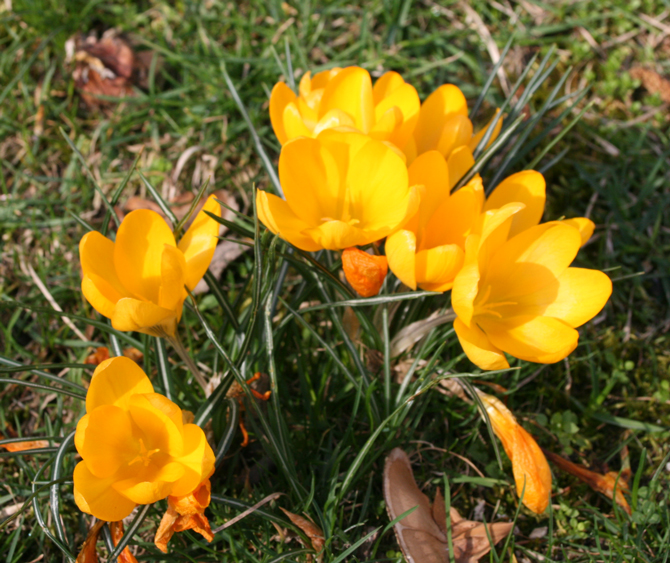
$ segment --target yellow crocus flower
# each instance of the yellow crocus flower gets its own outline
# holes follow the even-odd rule
[[[604,306],[612,291],[611,280],[601,271],[569,267],[582,244],[583,236],[594,228],[588,219],[549,222],[525,229],[510,238],[510,232],[514,233],[516,216],[521,214],[526,207],[521,203],[510,203],[484,213],[480,233],[471,235],[466,239],[464,265],[456,277],[452,292],[452,304],[457,317],[454,328],[464,350],[471,361],[483,369],[492,370],[510,367],[503,352],[524,360],[541,363],[554,363],[568,356],[576,348],[579,334],[575,329],[594,317]]]
[[[279,175],[286,201],[258,189],[256,198],[259,218],[268,229],[302,250],[313,251],[324,249],[337,250],[369,244],[385,237],[409,219],[416,211],[419,202],[418,187],[409,185],[407,169],[402,156],[392,146],[357,132],[327,129],[314,138],[301,137],[288,142],[282,149],[279,160]]]
[[[546,509],[550,500],[552,481],[551,472],[547,461],[541,449],[535,440],[518,422],[510,410],[497,398],[475,389],[485,408],[494,432],[502,442],[505,451],[511,462],[518,496],[523,495],[523,504],[532,511],[541,515]]]
[[[202,429],[194,424],[184,424],[182,409],[161,394],[155,393],[150,380],[136,363],[126,357],[116,357],[103,362],[95,369],[86,397],[86,414],[78,423],[75,436],[75,445],[82,459],[74,469],[74,494],[76,503],[81,510],[105,521],[117,521],[127,517],[138,504],[150,504],[167,497],[187,495],[196,489],[213,471],[215,458]]]
[[[468,116],[467,102],[464,95],[458,87],[452,84],[444,84],[438,88],[422,103],[416,120],[416,124],[406,144],[400,147],[406,155],[408,164],[412,163],[419,155],[431,150],[436,150],[446,158],[458,147],[467,146],[473,152],[496,116],[484,127],[477,134],[473,135],[473,125]],[[493,142],[500,132],[503,119],[499,119],[489,139],[487,146]]]
[[[486,200],[481,178],[478,174],[465,186],[452,194],[451,189],[475,163],[469,147],[461,146],[453,151],[446,160],[439,151],[429,151],[419,156],[409,167],[408,171],[410,184],[424,185],[418,212],[404,227],[388,237],[385,248],[390,268],[403,283],[413,289],[419,287],[425,290],[442,292],[452,288],[455,278],[463,265],[465,253],[465,240],[469,235],[480,232],[483,212],[499,208],[508,203],[518,201],[526,206],[515,215],[510,234],[515,234],[537,224],[542,217],[545,201],[545,182],[542,175],[535,171],[524,171],[510,176],[501,182]]]
[[[192,290],[207,271],[217,243],[219,224],[206,214],[205,210],[220,217],[221,207],[211,195],[177,245],[170,227],[160,215],[150,210],[137,210],[128,214],[120,225],[114,242],[95,231],[89,232],[81,239],[79,247],[83,273],[82,290],[85,297],[99,313],[112,320],[113,327],[122,331],[137,331],[156,336],[173,337],[182,314],[183,302],[187,295],[184,285]]]
[[[298,136],[315,137],[325,129],[344,126],[357,129],[375,139],[392,142],[401,148],[407,142],[418,116],[420,100],[414,87],[406,83],[398,73],[391,71],[379,78],[373,87],[369,72],[361,67],[353,66],[342,69],[336,68],[318,73],[313,78],[309,71],[301,78],[298,96],[284,83],[279,81],[273,88],[270,99],[270,117],[275,134],[282,145]]]

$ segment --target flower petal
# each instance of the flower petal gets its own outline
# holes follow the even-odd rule
[[[467,101],[458,87],[447,84],[440,87],[431,94],[421,106],[418,119],[413,136],[416,142],[418,155],[429,150],[437,149],[444,125],[450,117],[458,115],[467,117]]]
[[[466,146],[472,135],[472,123],[466,116],[460,115],[453,115],[445,123],[442,129],[436,148],[445,158],[449,156],[453,150],[461,146]]]
[[[465,326],[472,327],[472,319],[474,312],[474,301],[478,293],[480,277],[480,271],[478,257],[478,250],[480,245],[481,235],[469,235],[465,242],[465,252],[464,263],[460,271],[455,278],[451,296],[452,306],[461,323]]]
[[[449,179],[449,172],[446,160],[437,150],[430,150],[417,157],[408,168],[409,185],[423,185],[425,189],[422,193],[419,209],[417,216],[419,232],[424,228],[437,208],[449,197],[450,190]]]
[[[86,397],[86,408],[88,413],[103,405],[113,405],[122,409],[129,409],[130,397],[136,394],[153,393],[154,389],[149,379],[142,369],[132,360],[123,356],[119,356],[103,361],[94,371]]]
[[[519,303],[525,314],[534,314],[557,318],[574,328],[581,326],[597,315],[602,309],[612,293],[612,283],[608,276],[601,271],[569,267],[556,279],[555,283],[539,291],[523,296]]]
[[[184,454],[176,460],[185,467],[185,474],[174,484],[171,494],[173,496],[182,496],[191,493],[205,479],[210,476],[214,469],[215,458],[212,450],[207,441],[203,430],[199,427],[193,424],[188,424],[183,427],[184,445]]]
[[[377,106],[385,99],[389,97],[394,92],[401,87],[406,84],[404,80],[400,74],[394,71],[388,71],[377,79],[373,87],[373,103]],[[383,110],[376,113],[376,118],[379,119],[379,116],[388,108],[384,108]]]
[[[219,233],[219,223],[205,213],[206,211],[221,218],[221,207],[212,194],[207,200],[202,209],[197,215],[189,228],[179,241],[178,247],[184,255],[186,265],[185,272],[185,284],[190,290],[194,289],[207,270],[214,254],[218,241],[217,237]]]
[[[544,211],[546,196],[546,184],[543,176],[538,172],[531,170],[527,170],[509,176],[498,185],[487,199],[483,211],[497,209],[510,202],[520,202],[526,205],[525,209],[516,214],[510,229],[509,238],[531,227],[538,225]]]
[[[138,504],[151,504],[167,497],[171,492],[173,488],[173,480],[164,480],[157,478],[161,473],[159,469],[149,475],[145,470],[135,476],[125,479],[116,481],[112,484],[113,489],[127,498]],[[168,477],[173,477],[172,470],[182,471],[184,469],[178,464],[168,466]]]
[[[186,264],[183,253],[177,248],[166,245],[163,253],[161,267],[161,283],[159,291],[158,305],[165,309],[173,311],[178,319],[180,319],[184,300],[187,294],[184,289]]]
[[[283,120],[284,110],[288,104],[296,101],[296,96],[289,86],[282,82],[278,82],[273,88],[271,93],[269,106],[271,123],[275,133],[281,145],[290,140],[285,130]]]
[[[430,291],[446,291],[452,287],[455,277],[459,271],[463,263],[464,257],[464,253],[462,249],[456,245],[450,244],[436,247],[421,251],[416,254],[416,277],[417,283],[422,289]]]
[[[305,119],[299,110],[297,103],[290,102],[284,109],[283,116],[282,115],[284,129],[287,139],[284,144],[293,139],[304,136],[310,137],[313,135],[312,131],[305,122]]]
[[[116,329],[122,331],[135,331],[159,337],[174,336],[178,319],[176,312],[161,307],[153,303],[129,298],[124,298],[117,303],[112,320],[112,326]]]
[[[80,441],[82,448],[80,453],[91,473],[100,478],[112,477],[121,467],[125,465],[136,456],[136,441],[133,435],[132,423],[127,410],[112,405],[99,406],[89,413],[84,439]]]
[[[449,189],[451,190],[472,167],[475,163],[474,157],[468,146],[461,146],[454,149],[450,154],[447,161],[447,165],[449,173]]]
[[[348,247],[355,246],[364,246],[382,238],[388,233],[382,233],[372,232],[354,227],[347,223],[340,221],[327,221],[314,228],[307,229],[304,233],[309,235],[319,247],[331,250],[341,250]]]
[[[92,474],[87,467],[86,462],[82,461],[76,465],[74,472],[74,495],[75,501],[80,510],[102,520],[109,521],[118,521],[128,517],[137,504],[118,492],[112,487],[113,479],[101,479]]]
[[[322,248],[315,240],[304,232],[311,227],[294,213],[286,202],[277,196],[270,194],[262,190],[257,190],[256,199],[258,216],[262,223],[272,232],[300,249],[308,251],[316,251]]]
[[[581,246],[584,246],[590,239],[593,234],[595,228],[595,224],[589,219],[584,217],[580,217],[576,218],[566,219],[561,222],[577,228],[580,233],[581,239]]]
[[[319,109],[319,118],[323,117],[329,111],[336,108],[345,112],[353,118],[355,125],[361,132],[366,133],[370,130],[374,122],[374,115],[371,78],[367,70],[357,67],[349,67],[342,70],[329,80],[325,88]]]
[[[160,449],[161,453],[176,457],[183,455],[184,445],[182,434],[183,428],[181,411],[178,406],[162,395],[154,393],[133,395],[130,399],[129,412],[132,419],[143,435],[147,450]]]
[[[389,267],[399,280],[414,291],[417,287],[416,280],[415,264],[416,242],[416,236],[412,231],[406,230],[399,230],[388,237],[385,244],[385,253],[388,260]]]
[[[326,129],[338,127],[353,127],[356,125],[350,115],[337,108],[334,108],[321,117],[315,125],[312,135],[317,136],[322,131]]]
[[[396,129],[400,127],[403,122],[403,118],[401,110],[395,106],[389,108],[385,113],[381,115],[379,120],[374,124],[369,133],[371,138],[383,141],[390,139]]]
[[[113,286],[106,280],[93,274],[83,276],[81,287],[83,294],[86,299],[97,312],[108,318],[112,318],[117,301],[129,295],[118,293]]]
[[[496,370],[509,368],[509,365],[502,351],[495,346],[487,337],[485,333],[474,323],[469,327],[464,324],[459,317],[454,322],[454,328],[460,343],[468,358],[476,365],[482,369],[487,370]]]
[[[118,230],[114,247],[114,267],[123,285],[131,292],[157,304],[161,277],[161,267],[163,250],[165,245],[176,246],[172,232],[163,218],[156,212],[144,209],[131,211],[123,220]]]
[[[540,363],[554,363],[565,358],[576,348],[578,341],[578,332],[559,319],[547,317],[535,317],[527,315],[521,315],[516,317],[499,319],[487,316],[477,317],[477,321],[490,340],[495,346],[517,358],[528,361]]]

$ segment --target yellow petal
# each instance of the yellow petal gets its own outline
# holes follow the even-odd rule
[[[499,348],[513,356],[523,360],[540,363],[555,363],[565,358],[576,348],[578,341],[578,332],[559,319],[546,317],[518,316],[510,318],[498,319],[490,317],[478,317],[477,321],[492,343]]]
[[[334,67],[334,68],[317,73],[311,80],[311,91],[322,89],[324,89],[333,78],[339,74],[343,70],[339,67]]]
[[[314,128],[313,135],[316,136],[323,130],[336,127],[355,127],[355,124],[351,116],[338,108],[334,108],[329,111],[319,119]]]
[[[449,118],[444,125],[439,138],[436,148],[445,158],[449,156],[453,150],[468,143],[472,135],[472,123],[466,116],[460,115],[454,115]]]
[[[404,80],[400,74],[394,71],[388,71],[381,76],[375,83],[373,87],[373,102],[377,107],[384,99],[389,97],[392,93],[401,87],[406,84]],[[385,110],[376,114],[377,119]]]
[[[214,196],[209,196],[202,209],[197,215],[189,228],[179,241],[178,247],[183,254],[186,262],[185,277],[185,283],[190,290],[194,289],[197,284],[206,272],[212,259],[218,241],[219,223],[205,213],[206,211],[221,218],[221,207]]]
[[[184,445],[182,434],[183,428],[181,417],[181,411],[178,406],[162,395],[153,393],[154,394],[133,395],[130,400],[129,412],[132,419],[139,429],[143,437],[147,450],[160,449],[161,453],[176,457],[183,455]]]
[[[176,460],[185,468],[184,474],[178,481],[174,483],[171,494],[173,496],[182,496],[190,493],[205,479],[214,471],[215,456],[211,448],[207,442],[204,432],[201,428],[193,424],[188,424],[184,426],[183,434],[184,438],[184,455]]]
[[[480,267],[483,271],[490,267],[491,258],[495,255],[500,247],[507,242],[514,215],[524,209],[525,205],[519,202],[505,204],[500,209],[485,211],[481,216],[481,225],[479,229],[481,236],[480,246],[478,250]]]
[[[364,230],[385,230],[384,236],[400,225],[416,211],[416,207],[411,214],[407,211],[411,206],[418,206],[418,199],[414,203],[408,183],[408,175],[406,166],[402,158],[386,144],[369,139],[357,152],[351,154],[346,182],[350,197],[351,218],[359,221],[358,225]]]
[[[454,328],[461,345],[468,358],[476,365],[482,369],[487,370],[494,370],[507,369],[509,365],[502,351],[492,344],[487,337],[474,322],[469,328],[462,322],[460,318],[454,320]]]
[[[88,469],[85,462],[81,461],[76,466],[74,472],[74,498],[79,509],[102,520],[109,521],[119,521],[130,515],[136,504],[112,488],[113,479],[101,479],[93,475]]]
[[[77,424],[75,436],[75,446],[77,451],[80,455],[84,445],[85,436],[88,425],[89,419],[89,415],[87,414],[81,418]]]
[[[580,217],[576,218],[566,219],[561,222],[577,228],[580,233],[581,239],[581,246],[584,246],[589,240],[593,234],[595,228],[595,224],[589,219],[584,217]]]
[[[481,235],[470,235],[465,242],[465,254],[464,263],[460,271],[455,278],[451,296],[452,306],[460,321],[464,326],[473,327],[472,320],[474,312],[474,301],[478,293],[480,277],[480,271],[478,257],[478,250],[480,245]]]
[[[184,288],[186,264],[183,253],[177,248],[166,245],[163,252],[161,274],[161,282],[159,293],[158,305],[175,313],[177,320],[181,319],[181,314],[184,300],[187,294]]]
[[[286,106],[296,100],[296,95],[285,83],[279,82],[273,88],[271,93],[269,106],[271,123],[275,133],[280,143],[283,144],[290,139],[285,131],[283,117]]]
[[[327,83],[324,91],[319,110],[319,119],[331,110],[337,108],[347,113],[353,118],[355,125],[361,132],[366,133],[370,130],[374,122],[374,115],[371,80],[368,71],[359,67],[349,67],[342,70]]]
[[[287,105],[284,109],[283,118],[283,124],[287,139],[284,144],[293,139],[304,136],[311,137],[313,134],[311,129],[307,125],[304,118],[298,108],[297,104],[292,102]]]
[[[403,122],[403,118],[401,110],[395,106],[390,108],[383,114],[382,114],[370,131],[369,134],[371,138],[383,141],[390,139],[397,128],[401,126]]]
[[[311,71],[307,71],[302,77],[299,83],[299,93],[301,97],[305,97],[312,91],[311,76]]]
[[[449,189],[451,190],[470,169],[474,166],[475,161],[472,153],[468,146],[461,146],[454,149],[450,154],[447,161],[447,165],[449,172]]]
[[[447,84],[440,87],[431,94],[422,105],[419,113],[419,117],[413,135],[416,142],[418,154],[437,148],[445,124],[450,117],[458,115],[467,117],[467,102],[459,88],[453,85]]]
[[[375,116],[378,121],[391,107],[396,107],[402,112],[403,122],[418,114],[420,107],[420,101],[416,89],[411,85],[404,82],[390,92],[387,91],[382,99],[375,101]],[[375,88],[384,78],[385,75],[375,83]],[[386,87],[390,87],[389,83]]]
[[[476,151],[475,150],[493,122],[493,121],[500,111],[500,109],[496,109],[495,113],[487,125],[482,128],[479,132],[474,135],[469,143],[469,147],[472,152]],[[488,148],[492,143],[498,136],[500,132],[503,122],[502,118],[497,122],[493,131],[487,143],[485,148]]]
[[[388,237],[385,244],[385,253],[388,260],[389,267],[399,280],[407,286],[415,290],[417,286],[416,281],[415,265],[416,237],[414,233],[408,230],[399,230]]]
[[[510,239],[522,231],[537,225],[540,221],[544,211],[546,196],[546,184],[543,176],[538,172],[529,170],[520,172],[508,177],[498,185],[487,199],[484,207],[485,211],[497,209],[510,202],[520,202],[526,205],[525,209],[515,215],[509,234]]]
[[[121,298],[130,296],[129,292],[122,284],[117,275],[114,265],[113,257],[114,253],[114,243],[96,231],[92,231],[83,236],[79,245],[81,263],[85,282],[81,283],[87,299],[96,310],[105,316],[110,317],[115,303]]]
[[[112,405],[104,405],[96,408],[88,414],[88,421],[84,438],[81,442],[82,449],[80,453],[86,462],[87,467],[93,475],[99,478],[105,478],[112,477],[119,469],[130,461],[136,454],[136,441],[133,436],[133,430],[128,411]]]
[[[271,231],[298,248],[307,251],[316,251],[322,248],[314,239],[304,233],[310,226],[294,213],[285,201],[278,197],[261,190],[257,190],[256,197],[258,217],[261,222]]]
[[[581,239],[577,230],[560,222],[551,222],[527,229],[508,241],[498,249],[489,266],[487,280],[493,286],[491,300],[514,301],[517,296],[528,295],[545,287],[550,284],[567,269],[579,250]]]
[[[117,303],[112,320],[112,326],[116,329],[122,331],[135,331],[159,337],[174,336],[178,318],[176,312],[161,307],[152,303],[129,298],[124,298]]]
[[[86,397],[86,409],[89,414],[99,406],[108,405],[113,405],[122,409],[129,409],[130,397],[136,394],[153,393],[154,389],[149,379],[142,369],[133,361],[126,357],[120,356],[103,361],[94,371]]]
[[[355,246],[362,246],[369,244],[378,240],[387,234],[374,231],[367,231],[354,227],[348,223],[340,221],[327,221],[315,228],[307,229],[304,233],[309,235],[319,247],[331,250],[341,250],[348,247]]]
[[[172,232],[163,218],[155,212],[150,210],[140,209],[131,212],[125,217],[118,230],[114,247],[114,266],[122,283],[129,291],[154,303],[158,302],[158,296],[161,277],[161,267],[164,245],[176,246]]]
[[[160,474],[159,469],[154,470],[150,475],[143,467],[143,471],[137,475],[126,479],[115,481],[112,486],[115,491],[138,504],[151,504],[167,497],[171,492],[173,488],[173,480],[164,480],[157,478]],[[173,469],[184,470],[179,464],[169,466],[168,470]]]
[[[420,207],[417,214],[418,226],[420,230],[424,228],[438,207],[449,198],[450,189],[449,180],[449,172],[446,160],[437,150],[432,150],[419,155],[408,168],[409,185],[423,185],[425,189],[422,193]]]
[[[579,327],[594,317],[600,312],[611,295],[612,289],[612,283],[608,276],[600,271],[570,267],[566,269],[557,279],[554,283],[539,291],[523,296],[519,303],[525,314],[533,314],[557,318],[574,328]]]
[[[453,286],[454,279],[463,264],[464,256],[463,250],[456,245],[451,244],[436,247],[421,251],[416,254],[416,276],[417,284],[423,289],[431,291],[446,291]]]

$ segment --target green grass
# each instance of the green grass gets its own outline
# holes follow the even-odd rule
[[[72,214],[101,229],[105,210],[83,166],[61,134],[61,128],[79,150],[103,192],[110,198],[131,170],[140,146],[145,146],[136,167],[159,191],[186,148],[200,146],[178,177],[178,189],[198,191],[192,180],[196,168],[215,171],[210,188],[229,190],[250,217],[253,186],[271,188],[271,182],[222,73],[226,68],[272,161],[280,152],[267,117],[268,92],[287,68],[287,52],[298,77],[305,70],[359,63],[374,72],[396,69],[416,86],[422,98],[443,82],[455,82],[474,103],[492,68],[489,53],[457,3],[379,0],[360,8],[345,2],[243,2],[36,2],[13,0],[13,12],[0,12],[0,355],[82,385],[92,372],[81,365],[93,345],[112,346],[113,332],[81,297],[77,245],[85,230]],[[384,355],[383,314],[391,315],[390,334],[448,304],[446,296],[356,307],[362,330],[354,340],[343,327],[343,307],[299,312],[301,304],[329,303],[349,298],[338,285],[336,256],[324,254],[318,258],[335,276],[316,270],[262,230],[256,246],[224,271],[219,285],[235,320],[231,321],[213,294],[197,298],[198,308],[215,338],[209,339],[193,307],[186,308],[180,334],[197,360],[232,381],[225,353],[241,378],[262,370],[277,381],[277,392],[258,410],[248,401],[245,416],[254,441],[242,450],[238,432],[226,441],[236,405],[216,395],[212,411],[199,410],[204,400],[186,380],[186,370],[169,349],[176,402],[210,422],[215,443],[226,450],[213,481],[214,498],[208,514],[214,528],[275,491],[285,495],[217,535],[212,545],[187,532],[173,537],[171,556],[158,556],[151,539],[165,504],[150,508],[131,544],[138,546],[138,558],[151,561],[304,561],[308,555],[297,539],[282,544],[272,523],[296,531],[278,507],[310,515],[327,537],[323,561],[403,561],[386,516],[380,485],[385,454],[397,445],[414,455],[417,482],[431,493],[448,476],[452,504],[468,516],[483,502],[485,519],[513,517],[518,504],[508,461],[499,466],[491,439],[475,408],[437,392],[432,376],[473,372],[448,325],[440,326],[402,358],[415,360],[415,377],[402,392]],[[590,102],[582,120],[538,162],[549,184],[545,220],[591,213],[598,237],[581,252],[577,264],[606,270],[615,281],[613,297],[597,320],[583,328],[580,347],[564,362],[545,367],[520,362],[511,372],[478,376],[509,388],[508,405],[544,446],[599,469],[619,469],[625,445],[633,474],[632,518],[571,477],[556,473],[551,515],[539,518],[522,508],[508,550],[492,556],[492,561],[539,561],[666,561],[670,540],[668,441],[670,434],[670,254],[667,109],[629,77],[625,69],[638,64],[668,72],[668,46],[650,47],[663,31],[648,21],[669,7],[662,1],[498,4],[518,15],[518,22],[489,2],[471,2],[500,49],[516,34],[504,66],[512,85],[535,52],[542,58],[555,44],[557,65],[528,104],[534,116],[570,67],[569,93],[590,85],[585,98],[559,122],[564,126]],[[63,46],[73,31],[103,31],[116,25],[136,46],[159,54],[146,88],[107,111],[87,111],[74,89]],[[67,480],[58,486],[65,542],[75,556],[90,523],[75,507],[70,482],[76,456],[69,450],[57,471],[44,464],[54,453],[25,456],[1,454],[0,511],[23,504],[35,489],[60,477]],[[53,449],[64,443],[83,411],[83,402],[70,396],[2,383],[0,390],[0,432],[9,426],[22,436],[51,436]],[[8,561],[60,561],[63,555],[48,536],[59,537],[46,488],[38,492],[35,503],[2,530],[0,549]],[[540,143],[518,158],[494,157],[484,172],[485,183],[505,165],[505,175],[527,167],[557,134],[553,123],[570,101],[547,111],[528,137]],[[144,367],[159,388],[163,381],[154,338],[123,334],[121,343],[145,351]],[[29,264],[85,337],[83,342],[51,308],[21,262]],[[478,115],[481,125],[506,98],[496,79]],[[274,316],[271,306],[283,259],[290,263]],[[132,174],[120,201],[147,190],[138,174]],[[54,385],[36,374],[2,373],[3,376]],[[40,104],[44,109],[44,132],[37,136],[32,128]],[[482,482],[461,458],[468,458],[488,479]],[[238,219],[238,232],[253,235],[253,225]],[[533,529],[547,526],[547,534],[530,540]],[[422,390],[410,405],[404,400]]]

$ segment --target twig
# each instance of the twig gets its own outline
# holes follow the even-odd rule
[[[269,495],[231,520],[227,522],[221,526],[213,530],[212,533],[215,534],[231,526],[247,516],[257,510],[262,506],[284,494],[284,493],[275,492]]]

